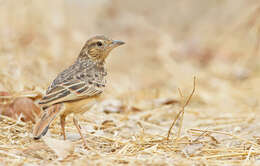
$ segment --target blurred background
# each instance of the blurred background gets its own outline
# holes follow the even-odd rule
[[[169,127],[180,108],[183,98],[179,93],[178,88],[182,90],[184,97],[189,95],[193,86],[193,77],[196,77],[196,91],[185,113],[183,124],[183,135],[189,128],[201,128],[225,132],[234,133],[259,145],[260,136],[259,135],[260,125],[257,121],[260,117],[259,109],[260,91],[260,60],[259,56],[260,36],[260,5],[258,0],[198,0],[194,1],[186,0],[133,0],[129,1],[115,0],[46,0],[42,1],[28,0],[0,0],[0,90],[13,94],[18,92],[35,91],[43,93],[56,75],[74,62],[85,42],[91,37],[97,34],[103,34],[113,39],[125,41],[126,44],[112,51],[107,61],[108,77],[108,86],[104,95],[108,99],[117,99],[114,108],[123,112],[121,116],[128,116],[123,120],[119,120],[116,114],[99,114],[97,110],[93,110],[95,116],[88,112],[85,117],[92,117],[93,125],[100,124],[106,119],[113,119],[116,124],[130,125],[119,129],[123,139],[130,140],[134,134],[141,134],[135,120],[146,124],[145,131],[155,138],[159,135],[165,136]],[[216,135],[208,140],[211,144],[216,139],[219,144],[210,148],[234,148],[233,153],[239,148],[248,150],[250,146],[246,148],[244,140],[236,140],[237,137],[222,138],[223,136]],[[199,153],[203,155],[213,154],[206,150]],[[165,154],[170,155],[171,151],[164,150]],[[223,151],[219,150],[215,153],[221,155]],[[157,153],[157,157],[160,158],[161,153]],[[160,162],[165,161],[162,156]],[[238,156],[239,160],[245,159]]]
[[[1,77],[0,90],[17,91],[39,87],[45,88],[57,74],[73,62],[87,39],[97,34],[103,34],[111,38],[125,41],[128,45],[113,51],[112,55],[107,61],[109,73],[109,85],[116,93],[128,90],[133,90],[158,86],[173,88],[190,79],[195,75],[199,75],[201,68],[229,78],[231,73],[244,78],[253,69],[258,66],[258,61],[254,60],[259,55],[259,21],[260,9],[257,0],[246,1],[242,0],[226,1],[211,1],[203,0],[197,1],[179,0],[173,1],[169,0],[159,1],[152,0],[136,1],[104,0],[91,1],[75,0],[53,0],[39,1],[26,0],[18,1],[0,1],[0,60],[1,66],[0,73]]]

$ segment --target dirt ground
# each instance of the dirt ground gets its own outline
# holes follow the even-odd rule
[[[217,1],[199,0],[195,1],[181,0],[167,0],[163,1],[149,0],[138,1],[102,0],[92,1],[74,0],[47,0],[43,1],[21,0],[0,0],[0,103],[0,165],[143,165],[260,165],[260,57],[260,6],[258,0],[245,1],[241,0]],[[24,122],[26,111],[35,109],[33,103],[37,106],[37,101],[57,74],[73,62],[87,39],[97,34],[102,34],[126,42],[124,46],[114,50],[107,60],[108,84],[102,101],[84,114],[80,119],[82,130],[88,144],[88,149],[84,147],[70,116],[66,128],[68,140],[63,141],[58,119],[52,124],[46,136],[37,141],[32,139],[33,122]],[[22,97],[34,102],[27,107],[16,100]]]

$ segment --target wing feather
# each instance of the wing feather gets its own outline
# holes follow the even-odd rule
[[[51,105],[67,101],[71,101],[89,97],[97,95],[103,92],[103,90],[105,85],[103,78],[104,77],[103,73],[104,73],[103,68],[99,69],[97,69],[90,63],[83,64],[75,63],[67,69],[60,73],[52,83],[49,87],[46,92],[46,94],[39,103],[44,108],[51,106]],[[98,70],[100,73],[96,73]]]
[[[69,84],[63,85],[65,84],[55,86],[47,92],[50,92],[46,94],[39,103],[45,107],[47,107],[51,105],[66,101],[70,101],[77,100],[82,98],[94,96],[99,94],[102,93],[103,89],[96,87],[92,84],[89,84],[83,81],[80,81],[76,82],[72,82],[75,84]]]

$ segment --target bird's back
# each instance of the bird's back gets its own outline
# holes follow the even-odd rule
[[[46,92],[46,94],[39,103],[44,107],[47,107],[54,104],[66,101],[78,100],[82,98],[91,97],[102,93],[106,83],[105,77],[107,73],[106,72],[103,65],[98,65],[90,61],[77,61],[72,65],[59,74],[49,87]]]

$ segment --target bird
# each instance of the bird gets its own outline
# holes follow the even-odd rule
[[[64,140],[66,140],[65,125],[67,115],[73,114],[73,122],[82,139],[85,146],[87,146],[86,141],[81,131],[81,128],[78,122],[78,117],[85,112],[90,109],[93,105],[97,103],[97,100],[103,92],[106,85],[106,80],[107,72],[105,66],[106,59],[111,51],[111,50],[126,43],[119,40],[113,40],[103,35],[97,35],[87,40],[74,63],[66,69],[59,74],[57,76],[47,89],[46,94],[42,97],[38,103],[42,110],[42,114],[41,114],[39,119],[35,125],[33,131],[33,138],[37,140],[46,134],[51,123],[58,117],[60,117],[61,130]]]

